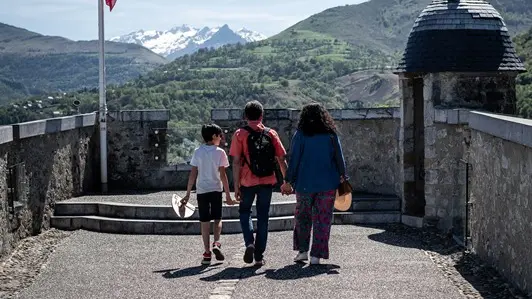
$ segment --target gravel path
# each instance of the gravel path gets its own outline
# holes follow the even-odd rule
[[[52,229],[39,235],[22,240],[12,253],[8,256],[3,258],[1,262],[0,273],[0,298],[12,298],[21,290],[31,285],[32,282],[47,265],[49,256],[52,254],[61,241],[73,233]]]

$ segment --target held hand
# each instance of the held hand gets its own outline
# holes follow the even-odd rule
[[[234,205],[235,203],[236,202],[232,199],[230,194],[226,194],[226,199],[225,203],[228,205]]]
[[[281,191],[282,195],[289,195],[293,193],[293,189],[290,183],[284,183],[281,187]]]
[[[241,192],[239,187],[235,187],[234,194],[235,200],[236,202],[240,202],[241,200]]]

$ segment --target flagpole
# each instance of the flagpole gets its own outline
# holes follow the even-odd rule
[[[98,11],[99,33],[99,106],[100,150],[100,167],[101,189],[102,193],[106,193],[108,191],[107,154],[107,126],[106,117],[107,113],[106,94],[105,67],[105,57],[104,53],[105,48],[104,41],[104,0],[98,0]]]

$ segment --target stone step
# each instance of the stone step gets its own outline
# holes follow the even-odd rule
[[[352,204],[351,211],[400,211],[401,207],[401,202],[399,198],[395,197],[357,197],[353,199]]]
[[[179,220],[171,205],[145,205],[121,203],[101,202],[60,202],[56,204],[54,214],[56,216],[97,216],[113,218],[135,219],[174,220]],[[399,199],[367,198],[362,198],[353,201],[351,212],[376,211],[399,211],[400,203]],[[296,201],[288,201],[284,202],[275,202],[271,204],[270,211],[270,217],[293,216],[295,209]],[[238,209],[238,205],[232,206],[225,206],[224,204],[222,214],[225,219],[238,219],[239,215]],[[199,214],[197,210],[189,220],[199,220]],[[256,215],[255,205],[252,209],[252,218]]]
[[[64,230],[72,230],[83,229],[91,231],[107,233],[128,234],[158,234],[162,235],[166,234],[179,235],[187,234],[200,235],[200,223],[196,220],[164,220],[142,219],[125,219],[96,216],[52,216],[51,221],[52,227]],[[400,221],[400,212],[340,212],[334,214],[334,224],[371,224],[396,223]],[[270,217],[268,227],[270,231],[289,231],[293,229],[294,223],[294,216],[283,216],[281,217]],[[228,219],[223,221],[223,234],[241,233],[240,223],[238,219]],[[257,219],[253,219],[254,224]]]

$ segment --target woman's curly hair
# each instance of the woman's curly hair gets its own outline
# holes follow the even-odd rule
[[[300,119],[298,124],[298,128],[304,135],[311,136],[318,134],[336,134],[336,127],[334,121],[331,116],[325,108],[325,107],[318,103],[313,103],[304,106],[302,110],[300,115]]]

